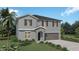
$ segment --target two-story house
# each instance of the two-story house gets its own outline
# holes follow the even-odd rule
[[[26,40],[26,39],[30,40],[35,39],[37,41],[51,40],[56,40],[60,39],[60,35],[61,37],[60,33],[61,23],[60,24],[61,20],[59,20],[52,18],[38,15],[24,15],[26,16],[22,16],[17,19],[16,24],[16,35],[19,40]]]

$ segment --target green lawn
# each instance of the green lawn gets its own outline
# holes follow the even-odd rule
[[[33,42],[32,44],[26,46],[20,47],[21,48],[18,50],[24,51],[61,51],[61,49],[57,49],[56,47],[50,46],[46,44],[42,43],[40,44],[41,43],[37,43]]]
[[[7,46],[7,42],[9,46],[12,44],[14,44],[18,46],[19,46],[18,51],[61,51],[63,50],[54,46],[52,46],[48,44],[42,43],[38,43],[34,42],[34,41],[27,45],[23,46],[17,45],[19,44],[18,40],[17,43],[15,39],[17,38],[15,36],[11,36],[11,39],[10,37],[11,40],[0,40],[0,50],[3,46],[3,45]]]
[[[10,40],[4,39],[6,40],[1,39],[0,42],[0,48],[4,47],[3,46],[3,45],[8,46],[12,44],[18,45],[18,42],[14,42],[13,40],[17,38],[15,36],[11,36],[11,38],[10,39],[12,40]]]
[[[62,35],[62,39],[65,40],[76,42],[79,42],[79,37],[75,36],[77,35],[71,35],[67,34],[65,35],[66,34]]]

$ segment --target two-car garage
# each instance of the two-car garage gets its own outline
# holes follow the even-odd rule
[[[59,39],[59,33],[45,33],[45,40],[54,40]]]

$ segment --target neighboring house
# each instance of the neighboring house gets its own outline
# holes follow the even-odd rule
[[[35,39],[37,41],[51,40],[54,40],[61,39],[60,37],[61,35],[60,34],[61,22],[60,24],[61,20],[59,20],[47,17],[38,15],[24,15],[26,16],[19,17],[16,22],[16,35],[19,40],[26,40],[26,39],[30,40]]]

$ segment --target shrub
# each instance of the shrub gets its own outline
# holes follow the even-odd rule
[[[45,43],[42,41],[40,41],[40,43]]]
[[[20,39],[19,44],[19,45],[24,46],[29,45],[27,44],[31,44],[31,41],[29,40],[21,41]]]
[[[5,44],[4,46],[3,44],[2,48],[6,48]]]
[[[15,51],[14,48],[9,47],[7,50],[8,51]]]
[[[62,49],[63,51],[67,51],[69,50],[65,47],[63,47]]]
[[[5,51],[6,47],[7,48],[4,44],[0,50],[3,51]]]
[[[0,51],[4,51],[1,47]]]
[[[76,36],[74,37],[79,38],[79,35],[77,34],[74,35]]]
[[[6,49],[9,51],[14,51],[18,50],[18,46],[15,44],[11,44],[9,48]]]
[[[63,48],[59,45],[56,45],[57,48]]]
[[[10,47],[13,48],[14,48],[15,44],[11,44]]]
[[[0,37],[0,40],[7,40],[7,37]]]
[[[14,46],[14,50],[18,50],[19,47],[18,46]]]
[[[52,45],[52,43],[50,42],[47,43],[50,45]]]
[[[25,46],[26,45],[24,41],[20,41],[19,44],[21,46]]]
[[[18,39],[15,37],[10,40],[13,42],[18,42]]]
[[[48,42],[45,42],[45,44],[48,44]]]
[[[53,44],[51,45],[55,47],[57,45]]]
[[[33,43],[35,40],[36,39],[32,39]]]

